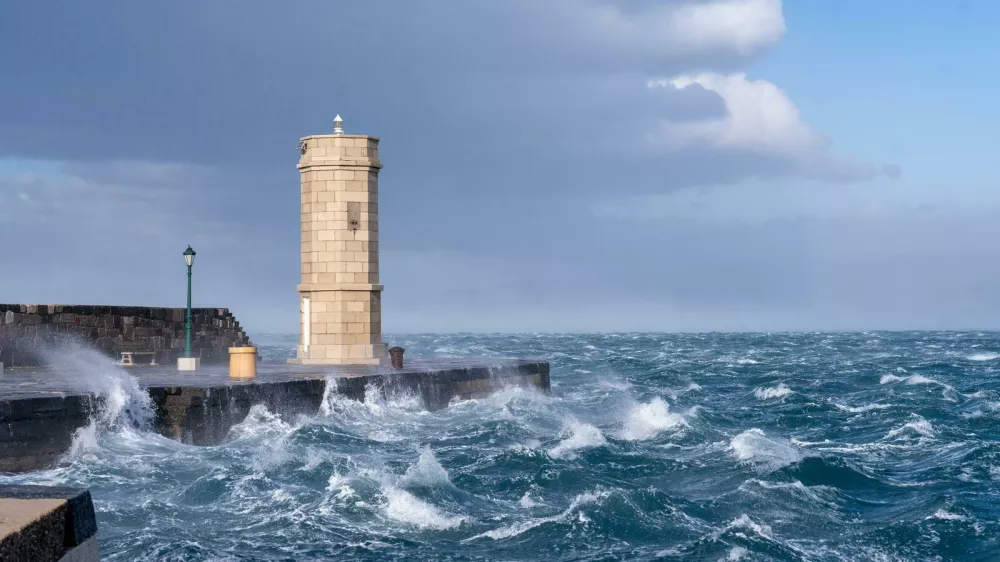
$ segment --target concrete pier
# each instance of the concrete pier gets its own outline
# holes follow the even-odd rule
[[[0,562],[94,562],[98,560],[98,550],[96,540],[96,518],[90,492],[82,489],[41,486],[0,486]]]
[[[445,408],[453,398],[464,399],[480,397],[507,386],[532,386],[547,392],[549,388],[549,364],[543,360],[491,359],[443,359],[432,361],[408,361],[405,368],[335,365],[313,366],[264,361],[258,365],[256,379],[244,380],[230,378],[226,366],[204,367],[198,372],[179,372],[172,366],[129,368],[128,372],[149,395],[155,412],[154,428],[161,434],[195,445],[211,445],[223,442],[231,427],[244,419],[252,406],[262,404],[280,416],[311,415],[317,414],[326,392],[335,392],[354,399],[363,399],[367,389],[374,388],[383,393],[405,392],[420,396],[428,410]],[[76,430],[87,425],[100,406],[99,397],[81,387],[75,374],[41,369],[8,370],[0,380],[0,471],[16,472],[40,469],[54,464],[69,448]]]

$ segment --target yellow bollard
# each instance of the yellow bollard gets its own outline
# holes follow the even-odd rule
[[[252,379],[256,377],[256,369],[257,347],[229,347],[230,360],[229,377],[235,379]]]

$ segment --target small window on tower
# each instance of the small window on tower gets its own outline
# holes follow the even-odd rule
[[[348,210],[348,226],[351,231],[357,231],[360,226],[360,220],[361,208],[359,202],[347,202]]]

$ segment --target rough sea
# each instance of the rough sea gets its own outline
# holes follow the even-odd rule
[[[283,420],[258,406],[221,447],[188,446],[126,424],[119,418],[143,405],[144,395],[108,360],[109,409],[76,437],[73,449],[56,469],[0,477],[0,482],[89,486],[98,511],[100,548],[104,560],[244,561],[341,560],[527,560],[860,561],[1000,560],[1000,333],[915,333],[763,334],[430,335],[387,337],[387,341],[407,348],[407,357],[460,356],[534,356],[551,361],[552,395],[517,388],[427,413],[416,397],[370,395],[364,403],[331,396],[317,416]],[[290,357],[295,338],[273,338],[262,349],[266,359]]]

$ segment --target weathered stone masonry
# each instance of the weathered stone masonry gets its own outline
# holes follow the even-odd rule
[[[0,304],[0,362],[9,367],[30,366],[42,364],[41,350],[51,348],[72,339],[88,343],[97,349],[117,359],[121,350],[156,352],[156,362],[163,364],[172,362],[183,353],[185,309],[109,306]],[[228,309],[192,308],[193,324],[192,348],[194,356],[207,363],[228,361],[228,347],[251,345],[249,338]]]

